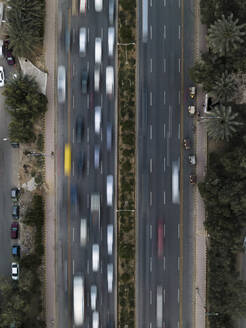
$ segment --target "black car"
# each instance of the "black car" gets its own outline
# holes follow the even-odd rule
[[[16,219],[19,219],[19,205],[13,205],[12,210],[12,217]]]
[[[89,76],[88,71],[84,70],[86,71],[82,71],[82,94],[87,94],[88,90]]]
[[[81,143],[82,142],[83,134],[83,121],[81,116],[79,116],[76,121],[76,126],[75,128],[76,132],[75,130],[76,136],[76,141],[77,143]]]

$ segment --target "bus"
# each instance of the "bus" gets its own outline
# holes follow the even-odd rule
[[[84,281],[82,277],[83,276],[74,276],[73,285],[73,304],[74,320],[75,326],[80,326],[83,324],[84,320]]]
[[[67,144],[65,145],[64,158],[64,172],[66,176],[70,176],[71,170],[71,148],[69,144]]]

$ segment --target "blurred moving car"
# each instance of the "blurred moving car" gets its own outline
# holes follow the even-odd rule
[[[100,37],[96,37],[95,40],[95,63],[97,64],[101,64],[102,56],[102,39]]]
[[[107,244],[108,254],[111,255],[112,255],[113,245],[113,225],[111,224],[107,226]]]
[[[80,244],[81,246],[85,246],[87,241],[87,222],[86,218],[81,218],[80,229]]]
[[[87,43],[87,33],[86,28],[82,27],[81,27],[79,31],[79,52],[80,56],[84,57],[86,55]]]
[[[158,256],[160,259],[163,255],[163,244],[164,232],[164,228],[163,223],[160,219],[158,222],[158,233],[157,238],[158,248],[157,246],[158,250]]]
[[[14,280],[18,280],[19,278],[19,265],[18,263],[12,262],[11,266],[12,270],[12,279]]]
[[[97,64],[94,71],[94,87],[95,91],[99,91],[100,87],[100,68]]]
[[[98,134],[100,133],[101,127],[101,108],[100,106],[96,106],[95,109],[95,133]]]
[[[77,160],[77,173],[78,177],[82,176],[84,172],[85,168],[85,161],[84,154],[81,150],[81,152],[79,152]]]
[[[99,328],[99,313],[96,311],[95,310],[92,314],[92,328]]]
[[[92,247],[92,270],[93,272],[97,272],[99,269],[99,245],[97,244],[93,244]]]
[[[111,96],[113,94],[114,90],[114,71],[113,66],[108,66],[106,69],[106,94]]]
[[[0,66],[0,87],[4,87],[5,81],[4,71],[3,66]]]
[[[109,123],[107,124],[106,139],[107,150],[110,151],[112,147],[112,125],[113,124]]]
[[[64,172],[66,176],[70,176],[71,170],[71,149],[70,144],[65,144],[64,157]]]
[[[76,276],[74,276],[73,283],[73,314],[75,326],[80,326],[83,324],[84,320],[85,304],[85,299],[84,301],[85,296],[84,287],[84,280],[82,276],[78,275]]]
[[[91,308],[92,310],[96,310],[97,293],[97,287],[94,285],[92,285],[91,288]]]
[[[11,225],[11,237],[12,239],[16,239],[18,238],[19,224],[17,222],[13,222]]]
[[[106,189],[107,187],[106,193],[107,191],[107,204],[108,206],[112,206],[113,202],[113,175],[108,175],[107,178],[107,185]]]
[[[60,65],[59,67],[58,65],[58,76],[57,80],[58,98],[58,102],[60,103],[64,103],[66,98],[66,73],[65,66]]]
[[[87,94],[88,90],[89,78],[89,74],[87,70],[83,70],[82,73],[82,94]]]
[[[83,121],[82,116],[78,116],[76,120],[75,132],[76,136],[76,141],[77,143],[81,143],[82,142],[83,134]]]
[[[113,25],[114,21],[114,17],[115,1],[113,0],[109,0],[109,24]]]
[[[113,56],[114,50],[115,35],[115,31],[114,27],[109,27],[108,30],[108,54],[109,56]]]
[[[107,276],[108,288],[108,292],[111,293],[113,288],[113,264],[108,264],[107,267]]]
[[[95,11],[97,12],[101,12],[103,8],[103,0],[95,0]]]
[[[87,0],[80,0],[80,12],[81,14],[85,14],[86,12],[86,4]]]
[[[94,154],[94,165],[95,169],[99,169],[100,165],[100,154],[101,156],[100,151],[100,147],[99,145],[95,145]]]
[[[179,166],[177,161],[176,161],[172,163],[172,202],[175,204],[179,204],[180,198],[180,191],[179,174]]]

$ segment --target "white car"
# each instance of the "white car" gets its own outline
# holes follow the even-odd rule
[[[92,314],[92,328],[99,328],[99,313],[96,311],[95,310]]]
[[[108,254],[111,255],[112,255],[113,245],[113,225],[111,224],[107,226],[107,244]]]
[[[61,65],[62,66],[58,66],[58,76],[57,80],[58,96],[58,102],[60,103],[64,103],[66,98],[66,72],[65,67]]]
[[[97,12],[101,12],[103,8],[103,0],[95,0],[95,11]]]
[[[114,27],[109,27],[108,30],[108,54],[109,56],[113,56],[114,50],[115,35],[115,31]]]
[[[87,0],[80,0],[80,12],[81,14],[85,14],[86,12],[86,4]]]
[[[107,267],[107,278],[108,288],[108,292],[111,293],[113,288],[113,264],[108,264]]]
[[[96,106],[95,109],[95,132],[96,134],[100,134],[101,126],[101,108],[100,106]]]
[[[102,56],[102,39],[100,37],[96,37],[95,40],[95,63],[97,64],[101,64]]]
[[[87,222],[86,218],[81,218],[80,229],[80,244],[81,246],[85,246],[87,241]]]
[[[94,72],[94,87],[95,91],[99,91],[100,87],[100,67],[96,66]]]
[[[107,204],[108,206],[112,206],[113,200],[113,175],[108,175],[107,178]]]
[[[97,272],[99,269],[99,245],[97,244],[93,244],[92,247],[92,270],[93,272]]]
[[[178,162],[173,162],[172,165],[172,202],[175,204],[179,204],[180,200],[180,194],[179,177],[179,166]]]
[[[83,58],[86,54],[87,42],[87,35],[86,28],[82,27],[81,29],[80,27],[79,34],[79,52],[80,56],[83,56]]]
[[[5,78],[4,73],[3,66],[0,66],[0,87],[4,87],[5,82]]]
[[[20,264],[16,263],[13,262],[11,266],[12,270],[12,279],[14,280],[18,280],[19,278],[19,265]]]
[[[90,294],[91,298],[91,308],[92,310],[96,310],[97,293],[97,287],[94,285],[92,285],[91,288],[91,296]]]
[[[106,69],[106,94],[111,96],[113,94],[114,90],[114,70],[112,66],[108,66]]]

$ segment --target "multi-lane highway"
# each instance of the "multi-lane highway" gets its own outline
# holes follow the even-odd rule
[[[97,285],[97,299],[96,310],[99,314],[99,327],[115,326],[115,278],[113,282],[113,292],[108,292],[107,273],[107,265],[112,263],[115,276],[114,260],[115,252],[111,255],[108,254],[107,245],[107,224],[114,224],[114,206],[107,206],[106,197],[106,185],[107,175],[114,175],[115,169],[115,97],[106,95],[106,87],[105,74],[107,65],[114,66],[114,56],[108,56],[108,41],[109,13],[108,2],[104,2],[103,11],[95,12],[94,1],[87,2],[86,14],[72,15],[71,3],[67,1],[60,1],[59,6],[58,33],[58,65],[66,66],[66,103],[58,105],[57,122],[57,257],[57,308],[59,327],[74,327],[73,308],[73,276],[82,276],[84,280],[85,294],[85,314],[83,327],[92,327],[92,314],[90,298],[90,290],[92,285]],[[102,39],[102,60],[100,66],[101,83],[99,92],[94,90],[95,51],[95,40],[98,36]],[[91,194],[95,192],[99,192],[101,197],[100,214],[100,222],[92,222],[91,207]],[[71,176],[64,176],[64,147],[67,143],[71,145]],[[79,45],[79,31],[80,27],[85,27],[87,32],[87,48],[85,56],[80,56]],[[99,269],[96,273],[92,271],[92,244],[99,244]],[[83,247],[80,242],[80,230],[81,218],[86,218],[87,224],[87,242]],[[101,106],[102,119],[99,134],[95,130],[95,106]],[[113,141],[111,150],[107,150],[106,139],[108,122],[112,125]],[[82,94],[82,71],[89,71],[88,90],[86,94]],[[100,150],[100,161],[99,168],[95,168],[94,153],[97,146]],[[82,118],[82,141],[77,137],[76,124]],[[84,162],[84,168],[78,167],[81,157]],[[66,38],[66,34],[70,36],[70,42]]]
[[[137,272],[137,319],[139,328],[146,327],[160,328],[187,327],[192,325],[192,288],[193,266],[193,242],[192,237],[193,221],[191,208],[192,194],[192,187],[189,183],[189,175],[192,170],[188,163],[188,154],[182,148],[183,137],[188,137],[192,139],[192,120],[188,115],[187,106],[190,102],[188,90],[190,85],[188,74],[188,68],[192,65],[193,55],[193,25],[192,2],[188,3],[180,0],[148,1],[142,0],[138,9],[139,19],[138,84],[138,231]],[[179,200],[172,195],[174,165],[179,166],[180,188]]]

